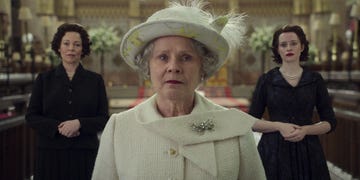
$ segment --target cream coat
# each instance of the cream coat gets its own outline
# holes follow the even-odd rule
[[[233,109],[226,109],[211,102],[199,94],[196,94],[195,106],[190,115],[181,116],[169,118],[164,118],[157,112],[155,104],[156,95],[152,96],[148,100],[125,112],[112,115],[103,132],[92,178],[94,180],[165,180],[169,179],[184,180],[234,180],[239,179],[248,180],[265,179],[264,171],[256,146],[251,127],[256,119],[246,113]],[[191,125],[195,122],[200,123],[210,119],[215,123],[214,130],[207,130],[202,133],[196,132],[192,130]]]

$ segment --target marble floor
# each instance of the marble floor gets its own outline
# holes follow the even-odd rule
[[[349,174],[345,172],[341,169],[338,167],[337,167],[330,162],[326,163],[328,164],[329,172],[330,170],[330,175],[332,180],[359,180],[358,178],[354,178]]]

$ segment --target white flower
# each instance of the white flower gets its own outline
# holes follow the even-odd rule
[[[256,27],[254,32],[251,35],[249,39],[249,43],[253,50],[256,51],[266,51],[270,49],[271,47],[272,39],[274,28],[270,26],[260,28]]]
[[[94,53],[98,54],[107,52],[111,51],[113,47],[120,43],[120,37],[116,34],[118,34],[114,27],[110,27],[100,26],[102,27],[90,29],[89,32],[90,40],[92,43],[91,48]]]
[[[316,56],[318,56],[318,49],[315,45],[311,44],[309,44],[309,53],[308,51],[309,55],[309,60],[305,62],[307,62],[307,64],[317,63]]]

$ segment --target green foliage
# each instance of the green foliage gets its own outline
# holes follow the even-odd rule
[[[310,64],[318,63],[314,61],[316,61],[316,59],[317,55],[318,57],[318,49],[315,45],[311,44],[309,44],[309,58],[307,62],[307,64],[312,65]]]
[[[346,4],[347,6],[352,5],[358,2],[358,0],[346,0]]]
[[[249,39],[249,43],[251,47],[254,51],[258,51],[263,52],[269,50],[271,47],[273,31],[274,31],[274,28],[270,26],[267,26],[263,27],[256,27],[254,32],[251,35]]]
[[[90,41],[92,42],[91,48],[94,53],[99,54],[111,51],[115,46],[119,44],[121,39],[120,38],[118,35],[118,33],[115,29],[114,27],[105,27],[103,24],[102,26],[97,28],[93,28],[89,30]]]
[[[60,64],[61,60],[56,54],[49,46],[46,50],[45,48],[45,52],[49,59],[55,67],[56,66],[59,64]]]

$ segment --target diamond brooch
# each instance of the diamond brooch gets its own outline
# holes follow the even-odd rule
[[[199,123],[194,123],[191,125],[192,129],[192,130],[197,132],[202,133],[207,130],[211,131],[214,130],[214,126],[215,126],[212,120],[210,119],[207,120],[202,122],[198,124]]]

